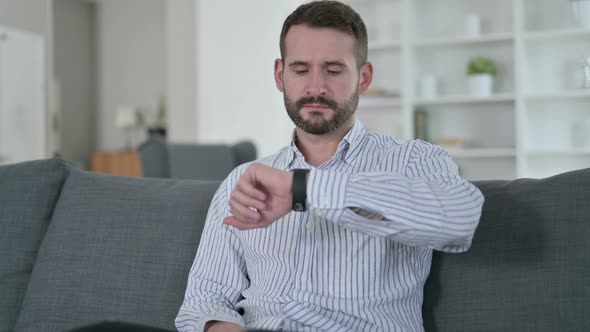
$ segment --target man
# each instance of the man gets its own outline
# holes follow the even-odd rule
[[[181,331],[241,331],[247,329],[298,331],[423,331],[421,312],[423,285],[429,273],[433,249],[459,253],[468,249],[480,216],[483,198],[478,189],[458,175],[457,168],[446,151],[423,141],[404,141],[388,136],[367,132],[355,118],[359,95],[367,91],[372,81],[373,67],[367,60],[367,34],[362,18],[349,7],[334,1],[320,1],[301,5],[285,21],[280,37],[281,58],[274,63],[276,87],[283,93],[288,114],[296,125],[292,143],[277,154],[237,168],[225,180],[213,198],[198,251],[189,276],[184,302],[176,319],[176,326]]]

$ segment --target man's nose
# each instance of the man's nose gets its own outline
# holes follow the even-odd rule
[[[312,72],[310,76],[309,77],[308,86],[307,84],[306,94],[309,95],[314,96],[325,95],[326,93],[326,80],[322,72]]]

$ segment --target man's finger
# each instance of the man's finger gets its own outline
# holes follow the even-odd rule
[[[266,200],[266,195],[259,189],[255,186],[256,184],[246,180],[249,177],[245,177],[245,179],[244,180],[240,180],[236,186],[236,189],[233,191],[238,191],[243,193],[247,196],[251,197],[257,200],[262,201]]]
[[[261,216],[257,209],[253,209],[249,207],[245,206],[234,200],[230,199],[229,203],[230,209],[234,216],[241,220],[252,223],[258,222],[260,220]]]
[[[230,202],[232,199],[236,203],[250,208],[254,208],[258,210],[263,210],[266,208],[266,204],[263,202],[254,198],[253,198],[242,192],[237,190],[235,190],[231,193],[230,198]]]
[[[248,230],[265,227],[262,224],[258,223],[247,223],[239,220],[237,217],[233,216],[229,216],[224,219],[224,224],[238,228],[240,230]]]

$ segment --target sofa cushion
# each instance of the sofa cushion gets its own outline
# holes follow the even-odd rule
[[[39,253],[17,325],[17,331],[62,331],[103,321],[121,321],[174,330],[174,319],[182,302],[188,273],[195,255],[209,203],[219,183],[175,180],[118,177],[74,170],[67,180]]]
[[[62,186],[69,172],[69,164],[61,160],[36,161],[4,166],[0,167],[0,331],[12,331],[16,321],[40,244],[46,231]]]
[[[168,144],[168,156],[170,164],[170,177],[180,179],[216,180],[220,181],[226,178],[236,165],[236,160],[231,147],[227,145],[189,144]]]
[[[567,173],[544,179],[521,179],[513,181],[492,181],[475,183],[482,191],[485,197],[482,217],[470,250],[463,254],[456,255],[435,252],[431,272],[425,288],[424,313],[426,331],[589,331],[590,289],[590,168]]]

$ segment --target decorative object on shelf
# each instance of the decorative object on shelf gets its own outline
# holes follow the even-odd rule
[[[125,130],[125,150],[130,151],[134,149],[134,131],[144,125],[144,118],[143,113],[134,107],[128,106],[121,106],[117,108],[115,122],[115,127],[121,129]]]
[[[564,68],[563,85],[564,89],[569,90],[577,90],[586,88],[586,89],[590,88],[590,56],[588,57],[583,57],[583,61],[580,61],[579,57],[565,59],[563,62]]]
[[[569,0],[570,6],[574,17],[577,24],[581,27],[586,28],[590,28],[590,0]]]
[[[414,131],[414,135],[416,139],[420,139],[425,141],[429,141],[428,132],[428,112],[423,109],[417,109],[414,113],[414,124],[415,126]]]
[[[460,151],[464,146],[465,141],[463,139],[455,137],[441,137],[437,139],[436,138],[435,144],[440,146],[448,150],[449,151],[454,153]]]
[[[480,56],[475,56],[469,62],[467,68],[469,91],[472,96],[479,97],[487,97],[492,95],[494,77],[496,74],[496,65],[492,59]]]
[[[479,15],[475,14],[470,14],[465,17],[465,30],[466,36],[471,37],[476,37],[480,36],[481,32],[481,21]]]
[[[165,138],[167,133],[167,113],[166,100],[163,96],[159,99],[157,108],[155,121],[154,124],[148,127],[148,135],[150,136],[155,135],[159,135]]]
[[[422,78],[419,83],[420,89],[420,96],[425,99],[433,99],[437,97],[438,93],[438,85],[437,78],[431,75],[429,75]]]
[[[395,90],[387,90],[383,88],[377,87],[370,87],[364,94],[365,96],[380,97],[395,98],[399,98],[401,97],[401,93],[399,91]]]

